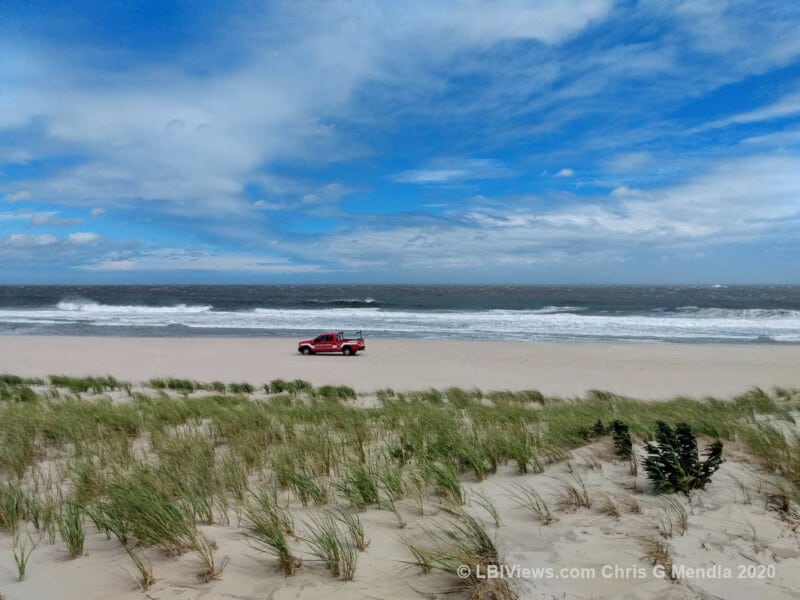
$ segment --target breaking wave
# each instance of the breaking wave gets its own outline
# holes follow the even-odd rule
[[[580,306],[549,306],[528,310],[489,309],[485,310],[401,310],[386,307],[369,298],[330,300],[306,308],[253,308],[245,310],[216,310],[208,304],[179,304],[164,306],[100,304],[90,299],[68,298],[46,308],[10,308],[0,310],[0,331],[59,332],[91,333],[114,330],[136,334],[161,335],[172,334],[187,335],[229,331],[241,335],[292,335],[321,330],[363,330],[365,335],[438,339],[482,339],[536,341],[640,341],[769,342],[800,343],[800,311],[785,309],[743,309],[682,307],[670,310],[656,309],[640,314],[594,314]]]

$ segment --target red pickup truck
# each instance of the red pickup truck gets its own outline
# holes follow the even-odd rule
[[[357,338],[345,338],[343,332],[333,333],[324,333],[311,340],[303,340],[298,343],[298,351],[304,355],[309,355],[319,353],[341,353],[346,356],[351,356],[356,354],[357,352],[365,350],[365,342],[360,331],[356,333]]]

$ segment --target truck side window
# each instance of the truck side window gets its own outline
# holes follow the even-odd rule
[[[326,336],[322,335],[315,337],[314,342],[316,343],[320,342],[324,340]]]

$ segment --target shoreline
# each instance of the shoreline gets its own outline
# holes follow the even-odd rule
[[[755,387],[800,387],[800,345],[752,344],[672,344],[662,343],[465,341],[380,338],[367,339],[367,351],[353,358],[336,355],[302,356],[296,352],[296,338],[150,337],[0,335],[0,372],[26,376],[67,375],[112,375],[118,378],[138,382],[157,377],[174,377],[205,381],[244,381],[257,385],[276,379],[305,379],[316,385],[347,385],[359,392],[372,392],[379,389],[412,390],[453,387],[510,390],[535,389],[547,395],[578,396],[593,388],[651,400],[677,396],[731,396]]]

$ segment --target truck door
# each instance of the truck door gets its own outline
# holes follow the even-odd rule
[[[324,351],[335,351],[336,347],[335,336],[333,335],[325,335],[323,343]]]

